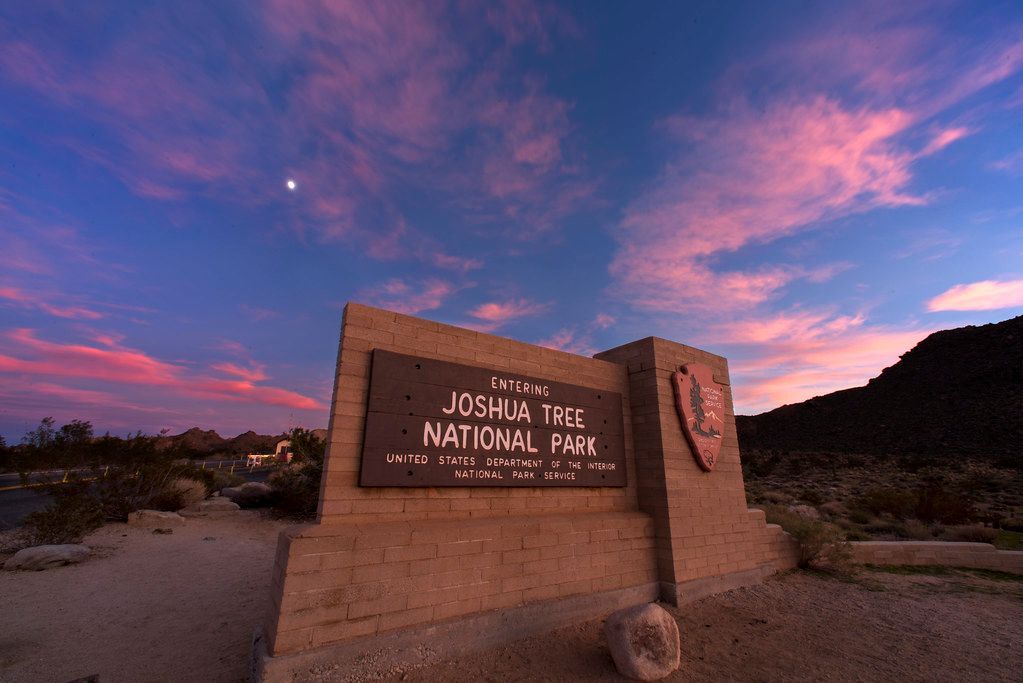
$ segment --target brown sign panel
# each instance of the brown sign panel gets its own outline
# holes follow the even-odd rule
[[[361,486],[626,486],[622,399],[619,393],[527,377],[514,373],[422,358],[375,349],[373,356],[360,476]]]
[[[681,371],[672,374],[676,405],[685,433],[697,462],[702,469],[709,472],[714,468],[720,452],[724,427],[724,391],[722,385],[714,381],[712,369],[707,364],[691,363],[682,367]]]

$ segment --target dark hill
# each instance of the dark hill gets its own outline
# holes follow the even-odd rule
[[[262,453],[271,452],[275,444],[285,435],[260,435],[251,430],[230,439],[223,438],[214,430],[205,430],[195,427],[180,434],[158,437],[158,447],[176,447],[202,455],[220,454],[231,455],[243,455],[247,453]]]
[[[954,457],[958,455],[1017,459],[1023,451],[1023,315],[1000,323],[946,330],[930,335],[864,387],[843,390],[753,416],[737,416],[737,429],[742,449],[761,450]]]

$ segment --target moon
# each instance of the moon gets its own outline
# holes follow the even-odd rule
[[[286,186],[289,191],[293,191],[297,189],[297,184],[295,180],[290,178],[285,182]]]

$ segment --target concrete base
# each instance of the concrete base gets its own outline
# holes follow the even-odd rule
[[[708,577],[676,584],[666,583],[661,583],[661,599],[673,605],[680,606],[713,595],[738,588],[759,584],[763,579],[777,572],[777,567],[772,564],[763,564],[753,569],[719,576]]]
[[[359,638],[340,644],[274,657],[267,653],[265,636],[260,632],[254,634],[251,663],[252,681],[274,683],[280,681],[316,681],[353,678],[410,665],[423,665],[455,655],[501,645],[544,632],[589,620],[622,608],[658,600],[659,584],[650,583],[634,587],[565,598],[485,613],[384,635]]]

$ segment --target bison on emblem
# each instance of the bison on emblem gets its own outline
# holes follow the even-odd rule
[[[706,365],[698,363],[691,363],[685,365],[672,376],[676,405],[686,436],[698,465],[705,471],[711,471],[717,462],[721,447],[724,424],[724,391],[722,385],[714,381],[712,369]]]

